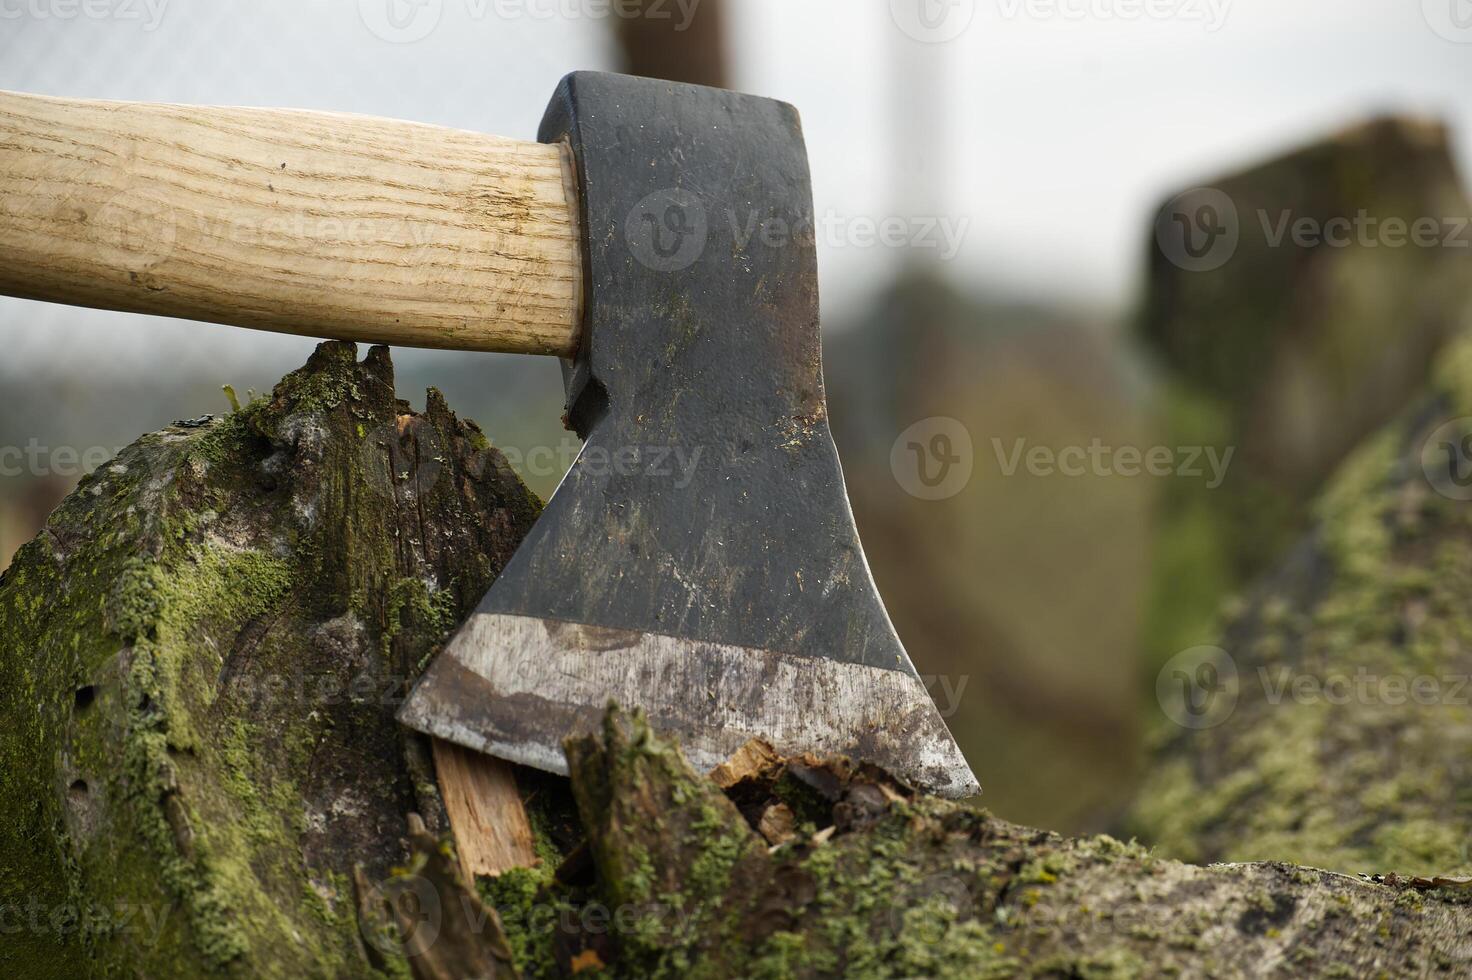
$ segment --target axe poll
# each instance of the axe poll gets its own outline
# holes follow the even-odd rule
[[[0,93],[0,292],[19,297],[321,337],[421,347],[550,355],[562,358],[569,422],[586,444],[541,518],[479,607],[418,681],[399,717],[418,730],[500,758],[563,773],[562,738],[596,725],[609,699],[647,710],[653,724],[678,736],[694,764],[711,769],[754,736],[788,752],[836,753],[879,764],[920,787],[956,798],[978,792],[976,782],[893,629],[863,555],[829,429],[822,373],[811,183],[799,116],[788,104],[715,89],[598,73],[573,73],[556,90],[536,143],[367,117],[309,112],[95,102]],[[648,461],[677,450],[691,465],[677,475]]]

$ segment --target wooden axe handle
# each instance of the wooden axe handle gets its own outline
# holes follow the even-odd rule
[[[46,301],[183,318],[318,337],[422,347],[569,355],[576,350],[581,318],[581,248],[571,164],[560,147],[379,118],[292,110],[176,106],[72,100],[0,92],[0,293]]]

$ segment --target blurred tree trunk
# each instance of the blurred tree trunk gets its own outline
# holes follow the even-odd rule
[[[701,0],[697,3],[682,3],[675,0],[640,0],[640,15],[614,17],[618,41],[625,60],[621,70],[629,74],[721,88],[729,87],[725,0]]]
[[[1426,386],[1438,351],[1472,324],[1472,283],[1467,274],[1472,208],[1457,170],[1451,136],[1444,126],[1419,118],[1389,117],[1369,121],[1182,194],[1163,206],[1149,246],[1152,264],[1139,323],[1140,337],[1165,368],[1157,409],[1165,445],[1231,447],[1235,453],[1223,484],[1209,487],[1187,480],[1165,480],[1145,645],[1151,672],[1177,652],[1201,643],[1220,604],[1282,558],[1311,523],[1310,505],[1348,453],[1406,408]],[[1411,229],[1432,224],[1431,244],[1413,244]]]

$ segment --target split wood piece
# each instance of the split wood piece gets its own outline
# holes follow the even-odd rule
[[[515,778],[515,766],[502,760],[435,738],[433,748],[438,781],[466,880],[473,883],[477,875],[495,877],[515,868],[530,867],[537,863],[532,831]]]

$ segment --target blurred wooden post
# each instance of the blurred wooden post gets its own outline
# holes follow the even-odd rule
[[[703,0],[687,7],[664,0],[643,0],[639,16],[615,18],[617,40],[624,53],[623,70],[629,74],[723,88],[730,87],[724,23],[726,13],[724,0]]]

